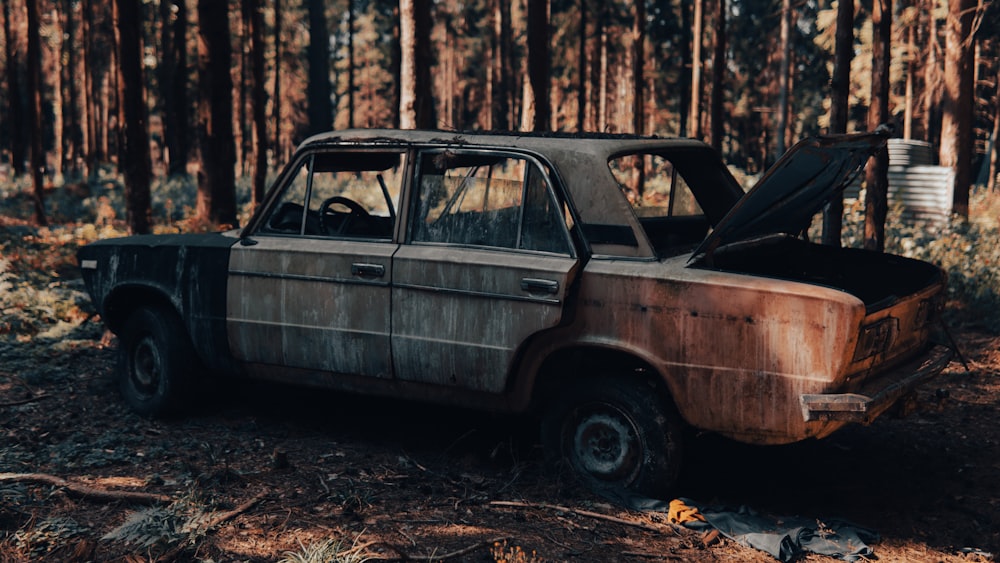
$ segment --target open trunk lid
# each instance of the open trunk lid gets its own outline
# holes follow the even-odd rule
[[[871,155],[886,143],[890,133],[889,127],[880,127],[871,133],[811,137],[799,142],[783,155],[747,193],[733,206],[696,250],[692,257],[711,253],[720,246],[748,239],[779,233],[796,234],[807,228],[813,216],[831,199],[843,190],[863,167]]]

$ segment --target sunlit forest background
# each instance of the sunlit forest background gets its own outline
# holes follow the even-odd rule
[[[895,125],[895,136],[925,143],[937,164],[953,169],[952,220],[932,225],[903,221],[887,200],[886,159],[872,158],[860,197],[814,221],[811,235],[830,243],[882,249],[936,261],[950,272],[953,292],[970,312],[1000,302],[999,196],[995,195],[1000,117],[1000,8],[986,0],[904,0],[848,3],[826,0],[693,0],[654,2],[567,0],[3,0],[0,37],[0,227],[7,229],[0,243],[0,274],[6,285],[73,267],[73,248],[92,239],[133,233],[211,230],[244,224],[274,177],[301,141],[317,132],[355,127],[588,132],[694,137],[710,143],[748,185],[796,141],[809,135],[869,131],[886,122]]]

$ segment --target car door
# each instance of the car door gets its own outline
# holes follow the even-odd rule
[[[438,384],[490,392],[501,392],[519,346],[533,334],[558,325],[563,319],[565,302],[579,264],[568,233],[566,208],[556,196],[543,163],[531,157],[509,151],[426,150],[419,154],[406,241],[394,257],[392,312],[393,320],[392,353],[398,379]]]
[[[234,356],[258,370],[267,370],[267,366],[282,366],[391,379],[389,282],[392,276],[392,256],[398,246],[393,242],[398,198],[404,167],[404,152],[391,150],[367,151],[326,149],[303,154],[283,176],[281,192],[270,198],[267,210],[243,243],[234,246],[230,259],[227,305],[229,340]]]

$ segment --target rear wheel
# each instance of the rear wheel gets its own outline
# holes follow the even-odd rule
[[[617,496],[640,496],[664,500],[676,481],[680,470],[682,430],[680,420],[673,407],[653,385],[624,375],[619,377],[590,378],[574,383],[572,388],[562,390],[550,405],[542,421],[543,444],[550,456],[559,458],[590,488],[597,492]]]
[[[195,352],[181,320],[175,312],[163,307],[140,307],[129,316],[119,336],[121,341],[118,380],[120,391],[127,404],[137,413],[146,416],[162,416],[179,410],[186,395],[197,365]]]

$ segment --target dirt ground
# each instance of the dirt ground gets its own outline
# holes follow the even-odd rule
[[[116,365],[116,345],[94,318],[78,325],[61,324],[31,337],[0,331],[0,491],[0,561],[360,561],[364,560],[541,561],[776,561],[772,557],[728,540],[674,527],[662,515],[628,511],[580,489],[571,479],[543,470],[532,423],[450,409],[254,383],[228,383],[206,390],[206,399],[181,418],[150,421],[129,413],[118,397],[111,377]],[[763,514],[847,519],[877,531],[882,539],[872,545],[879,562],[992,561],[1000,546],[1000,337],[957,331],[971,371],[957,363],[923,390],[919,410],[905,419],[883,419],[868,427],[850,428],[829,439],[781,447],[749,447],[711,436],[693,436],[686,450],[686,469],[677,494],[712,505],[748,506]],[[803,561],[833,560],[810,554]]]

